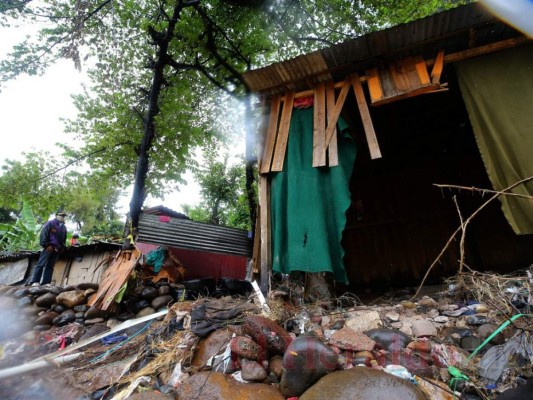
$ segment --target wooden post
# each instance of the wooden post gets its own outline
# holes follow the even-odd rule
[[[269,275],[271,267],[271,232],[270,209],[270,184],[268,175],[261,175],[259,179],[259,203],[261,208],[260,215],[261,242],[260,263],[261,263],[260,270],[260,284],[261,290],[265,295],[269,290]]]
[[[350,75],[352,80],[352,83],[363,125],[367,141],[369,148],[371,159],[381,158],[382,157],[376,135],[373,126],[372,121],[368,107],[362,87],[359,75],[356,73]]]

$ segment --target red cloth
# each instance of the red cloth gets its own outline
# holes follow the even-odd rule
[[[295,99],[293,104],[294,108],[301,109],[310,108],[313,104],[314,97],[315,96],[311,95],[309,96]]]

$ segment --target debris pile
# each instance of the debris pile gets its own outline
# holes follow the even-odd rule
[[[506,399],[524,393],[530,398],[533,388],[533,357],[531,277],[527,275],[503,276],[469,271],[456,275],[439,291],[413,300],[404,292],[396,292],[365,305],[354,296],[343,296],[327,302],[304,302],[302,285],[287,280],[271,291],[264,305],[249,282],[233,280],[212,284],[211,280],[176,283],[148,280],[139,273],[135,284],[125,291],[113,313],[87,305],[99,290],[95,286],[0,288],[3,309],[16,310],[22,325],[3,330],[0,379],[7,379],[16,386],[21,377],[1,375],[11,367],[45,354],[52,360],[74,348],[80,353],[76,360],[63,365],[61,371],[68,371],[70,383],[81,389],[80,399],[127,399],[148,391],[156,398],[193,399],[323,399],[326,392],[329,398],[373,398],[416,399]],[[187,286],[204,290],[188,292]]]

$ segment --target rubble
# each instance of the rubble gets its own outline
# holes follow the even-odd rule
[[[0,384],[0,398],[10,398],[16,389],[20,400],[35,394],[35,381],[45,385],[44,372],[23,379],[6,373],[21,365],[30,367],[44,356],[51,359],[75,350],[81,354],[77,359],[46,373],[54,379],[62,379],[72,398],[89,399],[120,399],[145,398],[141,394],[158,398],[191,399],[308,399],[339,398],[450,399],[457,398],[480,399],[509,398],[511,393],[532,393],[533,349],[530,285],[528,277],[516,276],[512,278],[475,272],[454,277],[447,286],[431,295],[412,299],[405,293],[380,296],[380,303],[364,306],[356,297],[332,298],[330,303],[303,301],[303,288],[280,287],[273,290],[264,304],[255,297],[253,286],[225,279],[201,294],[201,282],[178,283],[158,278],[156,282],[145,275],[129,280],[127,288],[113,305],[99,296],[110,307],[102,309],[90,303],[100,288],[94,285],[22,287],[0,287],[0,310],[2,317],[0,364],[0,380],[7,380],[9,385]],[[57,392],[45,387],[43,391],[61,399]],[[192,296],[185,287],[193,288]]]

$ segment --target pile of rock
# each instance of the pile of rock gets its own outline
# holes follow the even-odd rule
[[[326,309],[317,304],[301,304],[288,298],[270,299],[271,308],[282,310],[282,317],[262,312],[245,297],[180,303],[184,299],[183,285],[147,282],[126,293],[117,312],[112,316],[86,305],[98,288],[89,284],[65,287],[48,286],[0,289],[4,299],[9,299],[14,309],[21,309],[17,328],[21,329],[20,319],[27,321],[25,329],[36,331],[77,326],[87,331],[98,326],[110,328],[122,320],[148,315],[172,304],[171,310],[183,303],[181,312],[182,324],[177,329],[188,331],[187,345],[194,353],[192,360],[176,359],[173,373],[158,374],[154,379],[179,398],[250,399],[257,400],[293,398],[304,400],[324,398],[324,393],[333,398],[351,398],[356,388],[359,398],[387,397],[397,399],[451,398],[454,389],[471,399],[481,398],[478,391],[486,389],[456,378],[453,385],[447,386],[455,377],[450,375],[450,366],[469,374],[476,374],[476,382],[483,382],[483,378],[473,369],[490,348],[508,343],[515,332],[510,327],[493,336],[501,319],[497,311],[475,301],[459,302],[450,296],[424,297],[415,302],[406,300],[373,306],[353,306],[349,308]],[[191,344],[190,336],[196,336],[197,347]],[[491,335],[488,344],[481,345]]]

